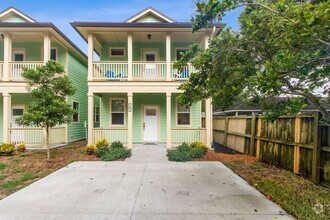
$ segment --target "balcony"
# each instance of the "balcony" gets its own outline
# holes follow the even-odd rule
[[[128,80],[129,76],[129,66],[128,62],[97,62],[93,61],[93,80],[96,81],[113,81],[117,80],[120,81],[124,81]],[[167,81],[167,66],[166,62],[132,62],[132,81]],[[181,71],[174,69],[173,64],[175,63],[170,63],[170,77],[171,81],[177,81],[188,80],[191,73],[195,71],[194,67],[190,63]]]
[[[42,66],[44,62],[38,61],[21,62],[23,61],[19,62],[10,62],[9,65],[9,80],[12,81],[24,81],[22,74],[25,68],[26,69],[32,69],[36,70],[38,66]]]

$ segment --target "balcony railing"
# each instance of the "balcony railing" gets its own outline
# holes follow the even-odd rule
[[[132,62],[132,81],[165,81],[167,77],[167,67],[166,62]],[[101,62],[93,62],[93,80],[119,80],[124,81],[128,79],[128,62]],[[191,73],[195,71],[191,64],[187,64],[185,68],[181,71],[174,69],[172,62],[170,68],[170,76],[172,81],[183,80],[188,80]]]
[[[188,129],[182,128],[178,129],[173,129],[171,130],[172,134],[172,145],[173,147],[177,147],[178,146],[184,142],[189,144],[193,142],[199,141],[200,142],[206,143],[206,130],[204,129],[192,129],[186,128]]]
[[[123,143],[126,147],[127,146],[128,138],[128,132],[127,128],[118,128],[114,129],[98,128],[94,128],[93,131],[92,139],[92,143],[94,144],[98,141],[103,139],[107,139],[110,143],[115,141],[119,141]]]
[[[43,65],[43,62],[39,61],[32,61],[26,62],[20,61],[22,62],[10,62],[9,67],[9,80],[14,81],[23,81],[22,73],[24,69],[32,69],[36,70],[37,67]]]

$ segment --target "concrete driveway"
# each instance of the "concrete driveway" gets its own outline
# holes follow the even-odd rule
[[[46,177],[10,196],[0,201],[0,219],[112,219],[116,220],[123,219],[232,219],[292,219],[284,211],[219,162],[197,162],[177,163],[167,161],[165,148],[160,146],[136,146],[133,150],[133,156],[125,161],[107,162],[76,162]]]

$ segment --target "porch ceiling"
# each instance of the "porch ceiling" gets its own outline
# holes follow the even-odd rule
[[[12,41],[15,42],[24,42],[22,43],[29,42],[43,42],[43,34],[41,33],[13,33],[12,36]],[[0,37],[0,42],[2,42],[5,40],[1,38]],[[0,34],[2,34],[1,32]]]

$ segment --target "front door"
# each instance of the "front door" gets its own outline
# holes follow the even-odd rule
[[[143,142],[146,143],[158,143],[159,139],[159,111],[157,106],[144,106],[144,113],[143,132]]]
[[[157,79],[158,72],[157,70],[157,66],[154,62],[158,60],[158,51],[149,50],[147,51],[143,51],[143,61],[147,62],[146,63],[145,65],[144,78],[149,79]]]
[[[24,113],[24,105],[13,105],[12,108],[11,123],[11,127],[14,128],[20,128],[23,126],[21,126],[16,123],[16,119]],[[11,142],[15,143],[18,142],[24,141],[24,133],[20,132],[11,132]]]

